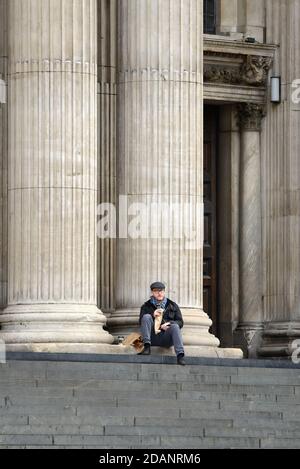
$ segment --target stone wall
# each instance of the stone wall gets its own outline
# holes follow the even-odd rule
[[[226,34],[238,38],[245,36],[254,37],[259,42],[264,42],[265,32],[265,0],[217,0],[217,34]]]
[[[0,310],[7,302],[7,147],[8,143],[7,138],[7,128],[8,108],[7,104],[0,104]],[[0,78],[7,83],[7,68],[8,64],[7,51],[7,25],[6,21],[7,9],[7,0],[0,0]]]

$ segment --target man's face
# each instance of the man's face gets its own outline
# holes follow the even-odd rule
[[[164,299],[165,295],[165,290],[154,289],[153,291],[152,289],[152,294],[154,298],[158,301],[162,301]]]

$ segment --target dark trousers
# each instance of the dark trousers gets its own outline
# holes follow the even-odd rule
[[[143,338],[144,343],[147,343],[156,346],[170,348],[173,344],[176,355],[184,354],[184,349],[181,331],[180,326],[176,323],[171,323],[171,326],[166,331],[162,331],[158,334],[155,334],[154,327],[154,320],[150,314],[146,314],[142,317],[141,324],[141,331]]]

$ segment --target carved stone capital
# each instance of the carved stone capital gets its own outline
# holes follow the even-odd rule
[[[237,117],[239,126],[242,130],[246,130],[261,131],[261,126],[262,120],[266,114],[266,110],[265,106],[258,104],[248,103],[243,104],[239,104],[237,110]]]

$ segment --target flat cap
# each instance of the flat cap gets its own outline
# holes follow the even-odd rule
[[[155,282],[151,284],[150,287],[151,290],[157,289],[161,290],[165,290],[165,285],[161,282]]]

